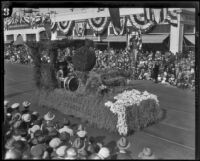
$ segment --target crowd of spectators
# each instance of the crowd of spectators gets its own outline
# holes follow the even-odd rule
[[[103,51],[99,50],[100,49],[95,49],[95,53],[97,58],[96,63],[94,69],[104,69],[108,70],[113,69],[121,69],[125,71],[130,71],[132,67],[135,69],[134,75],[135,79],[144,80],[153,80],[153,70],[156,61],[159,65],[158,82],[166,85],[175,86],[182,88],[187,88],[194,89],[195,85],[195,77],[194,72],[195,56],[194,52],[190,51],[182,53],[178,53],[175,55],[170,52],[161,53],[160,51],[154,52],[139,52],[137,55],[137,60],[134,66],[131,63],[131,52],[127,49],[114,49],[110,48]],[[9,59],[11,62],[30,63],[33,61],[29,54],[25,54],[27,53],[24,46],[15,47],[14,45],[9,45],[9,46],[5,48],[4,56],[5,54],[5,59]],[[59,49],[57,50],[58,54],[58,62],[66,60],[71,63],[71,59],[74,54],[76,49],[73,47],[70,48],[68,47],[63,50]],[[43,51],[41,59],[43,63],[50,63],[50,57],[47,51]]]
[[[9,61],[13,63],[17,63],[28,64],[33,62],[33,61],[30,55],[27,51],[26,47],[22,45],[18,46],[12,45],[14,44],[8,44],[10,45],[5,45],[4,48],[4,59]]]
[[[99,141],[94,137],[89,134],[85,125],[80,123],[76,124],[72,124],[69,119],[65,119],[62,121],[55,121],[56,117],[54,113],[50,111],[42,116],[39,112],[31,110],[31,103],[27,101],[24,101],[21,107],[19,103],[17,103],[10,105],[9,101],[5,100],[4,103],[4,128],[3,128],[5,136],[4,137],[4,145],[3,149],[4,153],[4,159],[16,159],[20,160],[33,159],[68,159],[72,160],[83,159],[97,159],[101,160],[114,159],[133,159],[133,158],[129,150],[131,143],[129,142],[127,137],[121,137],[116,143],[116,147],[111,148],[104,144],[103,141]],[[150,148],[146,147],[138,154],[138,158],[143,159],[156,159]]]
[[[194,65],[195,63],[195,56],[194,52],[190,51],[184,53],[184,54],[180,53],[174,54],[170,52],[161,53],[160,51],[154,52],[148,52],[148,51],[140,53],[137,54],[137,59],[136,64],[135,62],[133,67],[131,64],[131,54],[127,49],[123,50],[118,50],[111,49],[103,51],[97,50],[96,49],[97,62],[95,68],[98,69],[111,69],[113,68],[118,69],[122,69],[126,71],[130,70],[131,67],[135,68],[135,73],[134,75],[135,79],[142,80],[153,80],[153,74],[154,74],[153,70],[156,62],[159,66],[158,77],[158,83],[164,84],[167,85],[176,86],[182,88],[187,88],[194,89],[195,85]]]

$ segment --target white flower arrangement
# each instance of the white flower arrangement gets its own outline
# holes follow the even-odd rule
[[[110,101],[107,101],[105,104],[106,107],[109,107],[111,112],[118,115],[117,128],[120,135],[127,135],[128,130],[126,116],[126,107],[129,107],[135,104],[138,106],[139,106],[142,101],[146,100],[151,99],[155,100],[156,104],[160,105],[156,95],[146,92],[148,91],[141,92],[137,90],[133,89],[128,91],[126,90],[123,92],[114,97],[114,98],[116,101],[114,103]]]

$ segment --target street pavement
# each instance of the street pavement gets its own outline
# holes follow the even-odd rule
[[[195,159],[195,95],[194,91],[180,89],[173,87],[168,87],[160,84],[156,84],[151,81],[136,80],[133,85],[135,89],[142,91],[146,90],[149,92],[157,95],[160,102],[160,106],[165,110],[166,115],[164,119],[158,123],[148,127],[143,130],[136,132],[132,135],[128,137],[131,143],[130,152],[131,150],[133,158],[138,159],[137,156],[139,152],[141,152],[144,147],[150,147],[155,154],[159,159]],[[5,62],[4,89],[4,97],[12,103],[18,102],[21,103],[25,100],[31,101],[31,108],[41,113],[41,115],[45,114],[50,109],[37,106],[37,95],[33,77],[33,66],[31,65],[13,64]],[[89,135],[94,136],[102,140],[107,146],[111,147],[115,145],[117,140],[121,137],[118,134],[110,133],[108,131],[97,129],[94,127],[87,127]],[[77,123],[82,120],[79,118],[72,118],[65,114],[61,112],[54,109],[56,116],[56,120],[61,121],[65,117],[69,118],[73,123]]]

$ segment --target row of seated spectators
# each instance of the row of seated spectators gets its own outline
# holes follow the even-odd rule
[[[5,100],[4,103],[4,128],[3,128],[5,136],[4,137],[4,159],[16,159],[20,160],[37,159],[70,159],[74,160],[81,159],[96,159],[100,160],[115,159],[133,159],[133,157],[128,149],[130,148],[130,143],[127,137],[121,137],[116,143],[116,147],[110,147],[102,141],[97,140],[97,139],[89,134],[85,125],[81,123],[76,124],[72,124],[68,118],[64,118],[63,121],[56,121],[56,115],[51,111],[42,116],[38,111],[32,111],[30,102],[24,101],[21,106],[17,103],[10,105],[9,101]],[[138,154],[138,158],[143,159],[156,159],[150,148],[146,147]]]

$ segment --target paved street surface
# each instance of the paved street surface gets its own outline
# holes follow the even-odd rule
[[[142,151],[143,147],[150,147],[157,157],[161,159],[194,159],[195,155],[195,93],[189,90],[184,90],[173,87],[167,87],[163,85],[157,84],[150,81],[135,81],[134,88],[140,90],[146,90],[149,92],[157,95],[160,102],[160,106],[166,111],[166,117],[159,123],[149,127],[141,131],[135,133],[131,136],[128,137],[132,144],[130,149],[133,153],[133,157],[136,159],[139,152]],[[34,84],[33,75],[33,67],[30,65],[28,65],[5,63],[5,65],[4,92],[5,98],[11,101],[11,103],[17,102],[21,103],[25,100],[28,100],[32,102],[31,109],[36,110],[42,114],[44,114],[49,110],[45,108],[39,108],[37,105],[37,100],[36,89]],[[104,143],[111,147],[114,145],[114,141],[119,140],[119,135],[115,134],[102,130],[88,127],[88,131],[91,135],[96,136],[104,141]],[[69,117],[58,111],[55,111],[56,117],[59,120],[63,120],[64,117]],[[77,122],[81,120],[77,118],[70,118],[73,122]]]

